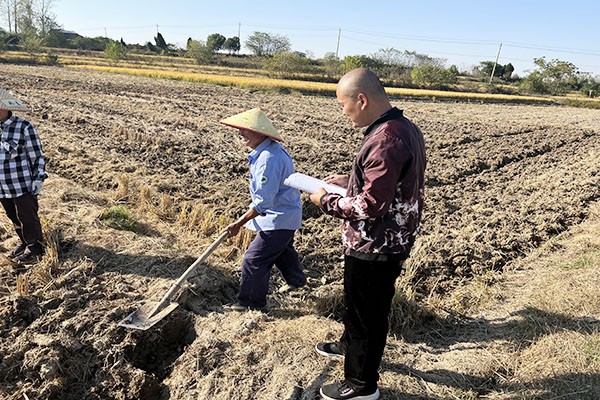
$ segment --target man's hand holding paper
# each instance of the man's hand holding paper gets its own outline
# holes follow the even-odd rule
[[[346,188],[338,185],[334,183],[330,183],[325,180],[321,180],[301,173],[293,173],[284,180],[285,185],[313,194],[321,188],[324,188],[327,192],[340,194],[342,196],[346,196]],[[329,177],[333,179],[332,182],[343,182],[343,178]],[[346,184],[347,186],[347,179]]]

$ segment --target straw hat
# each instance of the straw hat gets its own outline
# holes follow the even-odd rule
[[[24,105],[18,100],[12,96],[9,92],[4,89],[0,89],[0,109],[8,110],[13,111],[30,111],[30,109]]]
[[[265,113],[260,110],[260,108],[256,108],[240,113],[222,120],[219,122],[225,125],[240,129],[246,129],[264,135],[280,142],[283,142],[283,138],[278,134],[272,123]]]

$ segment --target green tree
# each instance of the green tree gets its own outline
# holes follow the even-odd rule
[[[245,46],[253,52],[257,56],[272,56],[281,52],[290,51],[291,47],[289,39],[284,36],[262,32],[253,32],[245,42]]]
[[[161,50],[160,51],[164,53],[168,52],[169,48],[165,40],[160,32],[157,32],[157,36],[155,37],[154,38],[156,45],[157,48]]]
[[[38,34],[38,30],[35,23],[35,19],[34,0],[19,0],[17,3],[16,26],[20,27],[18,33],[25,34],[30,36]]]
[[[225,41],[223,45],[223,49],[227,51],[231,54],[239,52],[239,51],[241,47],[239,37],[235,36],[234,37],[228,38]]]
[[[117,62],[125,58],[127,54],[127,48],[119,41],[111,41],[106,45],[105,53],[106,57],[112,62]]]
[[[549,93],[549,89],[548,85],[544,82],[544,78],[543,74],[539,71],[532,71],[526,78],[522,80],[519,86],[521,90],[528,93],[545,94]]]
[[[213,61],[214,57],[214,52],[204,43],[200,41],[196,40],[188,40],[186,54],[189,57],[194,59],[197,64],[201,65],[205,64],[209,64]]]
[[[340,73],[344,74],[356,68],[367,68],[375,70],[381,65],[378,61],[364,55],[345,56],[340,65]]]
[[[504,64],[503,71],[501,78],[506,81],[510,81],[512,77],[512,75],[515,69],[513,65],[510,63],[509,63],[505,65]]]
[[[208,35],[206,42],[206,46],[214,52],[221,50],[226,40],[226,38],[222,35],[218,33],[215,33]]]
[[[371,55],[371,59],[372,58],[380,62],[385,65],[406,65],[406,59],[404,53],[394,48],[381,48],[375,53]]]
[[[0,0],[1,11],[3,18],[5,18],[8,25],[8,33],[17,33],[18,31],[16,23],[16,19],[17,9],[18,0]]]
[[[340,59],[332,52],[328,52],[322,57],[321,61],[325,69],[325,73],[330,79],[339,75],[341,71],[340,67],[341,63]]]
[[[4,50],[5,50],[6,46],[7,46],[7,42],[9,35],[4,29],[0,28],[0,52]]]
[[[265,60],[264,65],[265,69],[273,76],[290,77],[294,77],[296,74],[304,72],[308,70],[310,66],[310,60],[304,56],[297,53],[289,52],[279,52],[272,57]]]
[[[48,52],[46,55],[46,64],[54,66],[54,65],[58,65],[58,55],[52,52]]]
[[[32,56],[36,53],[40,52],[44,45],[44,41],[35,31],[35,30],[30,27],[21,34],[21,39],[20,44],[26,52]]]
[[[65,35],[60,32],[62,31],[54,29],[50,31],[45,36],[45,42],[46,46],[50,47],[63,48],[69,48],[74,47],[73,43],[67,39]]]
[[[426,54],[419,53],[415,51],[411,51],[405,50],[402,55],[404,60],[400,63],[412,68],[423,65],[432,65],[440,67],[444,68],[443,67],[446,62],[446,59],[432,57]]]
[[[565,93],[568,89],[568,81],[577,73],[578,69],[575,65],[570,62],[555,59],[551,61],[546,61],[545,57],[543,57],[534,59],[534,63],[540,68],[540,71],[544,77],[545,82],[549,85],[551,94],[555,95]]]
[[[475,74],[479,76],[482,79],[487,80],[491,75],[493,70],[493,77],[499,78],[505,81],[509,81],[512,79],[512,75],[515,69],[513,65],[509,63],[505,65],[497,64],[492,61],[482,61],[474,70]]]
[[[145,45],[147,51],[154,53],[158,53],[159,51],[157,47],[152,43],[148,41]]]
[[[414,60],[408,60],[412,57],[413,53],[400,51],[394,48],[382,48],[372,55],[371,58],[377,61],[379,65],[375,70],[381,79],[387,81],[392,85],[403,85],[411,82],[410,75],[411,65],[415,64]]]
[[[56,16],[52,12],[52,7],[55,0],[35,0],[35,15],[36,25],[41,36],[46,39],[47,35],[51,32],[60,28],[60,27],[56,20]]]
[[[570,90],[573,80],[577,78],[578,68],[572,63],[555,59],[548,61],[543,57],[534,59],[534,63],[538,68],[523,80],[521,87],[525,90],[534,93],[547,93],[554,95],[563,94]]]
[[[493,70],[494,74],[493,77],[501,77],[504,70],[503,66],[492,61],[482,61],[476,69],[481,78],[486,79],[490,77]]]
[[[74,47],[83,50],[104,51],[110,41],[112,40],[101,36],[93,38],[85,37],[79,37],[72,40]]]
[[[579,78],[578,86],[577,89],[584,95],[591,98],[600,97],[600,77],[593,78],[591,74],[587,73],[583,73]]]
[[[426,64],[426,65],[419,66],[412,69],[411,76],[413,83],[421,87],[434,88],[442,88],[447,85],[457,83],[457,75],[450,71],[439,66]]]

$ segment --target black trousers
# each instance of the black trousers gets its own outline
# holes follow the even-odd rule
[[[27,193],[15,198],[1,198],[0,201],[6,212],[6,214],[13,224],[15,230],[21,241],[25,244],[30,251],[38,251],[42,249],[42,230],[40,221],[38,215],[38,203],[37,196]]]
[[[366,261],[350,256],[345,256],[344,271],[344,291],[345,309],[343,319],[345,328],[340,342],[345,351],[345,361],[344,368],[346,381],[357,389],[374,389],[379,379],[378,369],[381,362],[386,342],[388,329],[388,317],[395,290],[395,282],[402,270],[403,260],[385,261]]]

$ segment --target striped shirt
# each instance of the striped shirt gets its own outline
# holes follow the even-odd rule
[[[16,116],[11,112],[8,119],[1,122],[0,151],[0,198],[15,198],[31,192],[33,180],[44,180],[47,176],[45,169],[45,159],[38,133],[33,125],[28,121]]]

